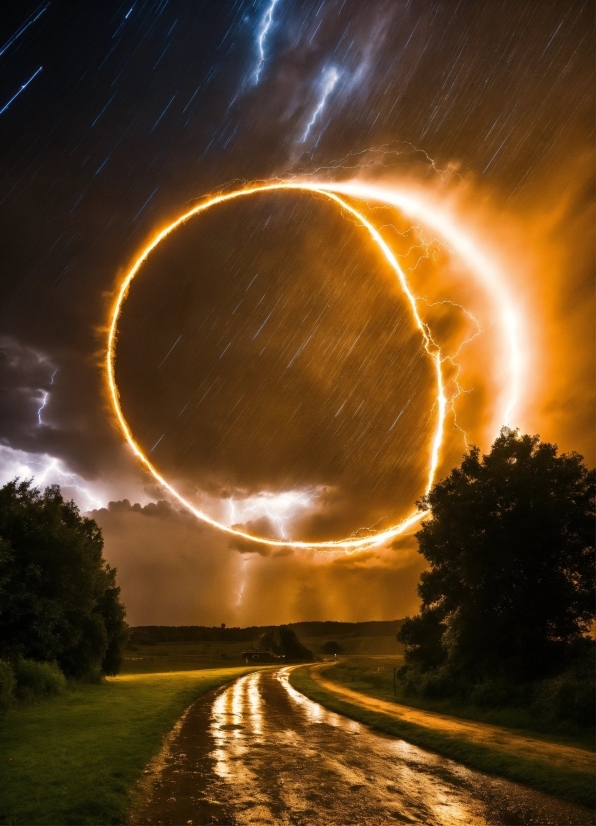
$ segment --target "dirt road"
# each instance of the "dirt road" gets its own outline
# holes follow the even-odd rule
[[[592,824],[595,816],[590,811],[500,779],[487,776],[398,740],[370,731],[366,727],[328,711],[295,691],[288,683],[288,668],[252,673],[192,705],[169,737],[165,750],[148,770],[131,821],[140,824],[199,824],[328,826],[383,826],[393,823],[439,826],[487,826],[523,824]]]

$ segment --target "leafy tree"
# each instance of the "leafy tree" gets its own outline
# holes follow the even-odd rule
[[[280,626],[282,627],[269,629],[260,636],[257,647],[261,651],[268,651],[285,657],[289,660],[313,660],[314,656],[312,652],[300,643],[294,630],[286,626]]]
[[[321,649],[322,653],[327,654],[335,655],[343,653],[343,648],[340,643],[334,640],[329,640],[323,644]]]
[[[126,636],[125,610],[119,599],[120,590],[116,583],[116,572],[102,557],[103,539],[96,521],[81,516],[75,503],[64,501],[59,486],[50,486],[42,493],[28,481],[15,480],[0,488],[0,658],[15,660],[18,656],[46,662],[56,661],[67,676],[86,679],[117,673]]]
[[[516,680],[532,679],[559,672],[587,642],[586,638],[594,615],[594,545],[595,477],[577,453],[557,455],[557,445],[541,442],[538,436],[522,435],[504,427],[488,455],[481,456],[478,447],[472,447],[460,465],[417,504],[430,515],[416,535],[420,551],[431,566],[421,577],[419,591],[422,601],[420,615],[406,620],[397,638],[406,645],[406,662],[424,671],[441,666],[472,681],[501,674]]]
[[[281,653],[289,660],[314,660],[313,653],[300,643],[294,630],[286,626],[279,627],[280,649]]]

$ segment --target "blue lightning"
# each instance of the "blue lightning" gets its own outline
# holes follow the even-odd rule
[[[43,485],[46,481],[49,475],[59,479],[62,487],[72,488],[79,491],[84,494],[92,505],[96,507],[102,507],[102,503],[95,497],[84,487],[77,482],[77,475],[63,471],[59,466],[60,460],[55,458],[47,457],[52,459],[45,467],[42,463],[36,462],[28,463],[34,466],[36,465],[43,468],[42,474],[35,477],[37,482]]]
[[[50,391],[42,391],[42,398],[41,405],[37,412],[38,426],[41,426],[45,423],[43,423],[41,414],[47,404],[48,399],[50,395]],[[52,374],[50,381],[50,384],[53,385],[56,374],[58,371],[57,367]]]
[[[42,70],[41,66],[31,77],[26,83],[24,83],[21,87],[16,93],[5,105],[0,111],[0,115],[6,111],[10,105],[21,93]]]
[[[270,4],[265,13],[261,21],[258,37],[259,60],[254,75],[255,86],[259,81],[259,76],[265,59],[264,44],[267,34],[272,24],[273,12],[277,4],[278,0],[271,0]]]
[[[300,140],[303,144],[306,140],[313,125],[314,125],[323,109],[324,109],[327,98],[334,88],[339,78],[339,72],[333,67],[326,71],[325,80],[321,98]]]
[[[41,416],[42,412],[46,406],[47,401],[49,396],[50,395],[48,391],[43,391],[41,406],[39,408],[37,412],[38,422],[38,426],[44,425],[43,424]]]

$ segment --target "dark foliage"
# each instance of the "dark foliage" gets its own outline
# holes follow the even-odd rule
[[[244,628],[213,626],[138,626],[130,629],[132,643],[139,645],[148,645],[175,642],[250,642],[258,640],[267,629],[262,626],[252,626]],[[347,638],[363,636],[386,636],[395,635],[401,626],[403,620],[373,621],[354,623],[329,621],[292,623],[287,625],[301,637],[326,637]]]
[[[322,653],[327,654],[333,655],[342,654],[344,650],[342,646],[337,641],[333,640],[329,640],[323,644],[321,649]]]
[[[293,661],[310,661],[314,660],[314,656],[312,652],[300,643],[294,630],[285,625],[278,628],[271,628],[261,635],[258,642],[258,650],[263,651],[267,651]]]
[[[66,687],[66,679],[56,663],[42,662],[18,658],[13,665],[14,674],[16,683],[15,688],[15,696],[22,701],[31,701],[35,699],[59,694],[63,692]]]
[[[14,698],[14,693],[16,685],[16,681],[13,669],[7,661],[0,660],[0,713],[5,712]]]
[[[594,527],[595,477],[577,453],[557,455],[557,446],[504,427],[488,455],[482,456],[474,446],[464,458],[461,468],[455,469],[418,504],[422,509],[433,512],[417,534],[420,550],[431,566],[422,576],[419,592],[423,602],[419,616],[407,619],[397,638],[406,645],[406,662],[421,672],[436,671],[433,680],[447,691],[454,683],[467,684],[500,678],[516,683],[558,675],[575,662],[590,656],[585,640],[594,616]]]
[[[286,626],[279,627],[280,653],[289,660],[313,660],[314,656],[312,652],[300,643],[294,630]]]
[[[411,618],[407,618],[397,635],[397,639],[405,645],[407,663],[416,664],[423,671],[437,667],[446,659],[446,653],[442,643],[442,639],[446,626],[442,621],[446,615],[441,609],[435,608],[434,610],[423,606],[420,614]]]
[[[42,493],[29,482],[14,480],[0,489],[0,658],[14,661],[20,657],[43,662],[55,661],[67,676],[80,679],[91,679],[118,672],[127,631],[124,608],[118,599],[120,591],[115,580],[116,572],[102,558],[103,541],[100,529],[95,521],[81,516],[75,503],[64,501],[58,486],[50,486]]]

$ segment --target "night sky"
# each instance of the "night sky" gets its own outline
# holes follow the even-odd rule
[[[0,480],[33,476],[37,484],[57,483],[103,526],[106,558],[116,566],[131,624],[261,623],[319,619],[390,619],[415,610],[420,561],[411,534],[382,547],[351,554],[255,545],[210,528],[172,501],[134,459],[115,422],[104,380],[106,332],[115,287],[149,237],[210,193],[268,179],[364,181],[421,193],[473,237],[499,269],[515,302],[524,367],[521,395],[511,423],[594,460],[594,230],[594,7],[580,0],[484,0],[184,2],[180,0],[71,3],[16,3],[0,24],[0,193],[2,258]],[[169,236],[149,258],[131,289],[121,319],[116,362],[122,409],[144,451],[177,489],[219,521],[268,538],[320,541],[381,530],[407,516],[424,490],[437,409],[432,366],[397,281],[362,226],[318,195],[281,192],[255,195],[212,208]],[[505,380],[497,367],[503,346],[491,308],[447,238],[391,208],[359,203],[397,255],[444,356],[449,407],[437,476],[456,465],[469,442],[487,450],[500,425],[498,398]]]

